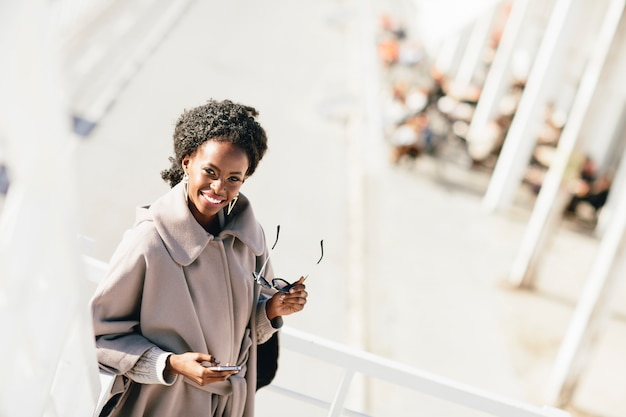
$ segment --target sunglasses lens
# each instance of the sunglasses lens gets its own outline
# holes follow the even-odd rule
[[[272,288],[272,286],[264,277],[259,274],[255,272],[254,271],[253,275],[256,282],[263,287],[268,288]]]
[[[289,291],[292,286],[292,284],[281,278],[274,278],[276,279],[272,280],[273,286],[276,289],[281,292],[289,292]]]

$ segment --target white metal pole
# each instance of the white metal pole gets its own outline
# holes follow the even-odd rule
[[[7,162],[11,175],[9,188],[0,218],[0,326],[4,343],[0,344],[0,367],[11,378],[4,378],[0,384],[0,415],[59,416],[91,416],[98,395],[99,385],[96,356],[84,276],[78,252],[74,224],[77,205],[73,153],[76,143],[71,134],[69,113],[65,107],[58,51],[57,27],[52,17],[51,2],[39,0],[26,2],[10,1],[0,3],[0,133],[7,144]]]
[[[329,412],[328,417],[337,417],[341,416],[344,406],[350,387],[350,385],[354,375],[354,371],[348,369],[345,371],[344,376],[341,381],[340,386],[336,393],[335,397],[331,405]]]
[[[455,64],[458,60],[458,53],[461,49],[461,33],[447,38],[442,42],[438,53],[435,59],[435,68],[440,71],[448,77],[454,71]]]
[[[348,192],[348,210],[349,268],[346,285],[346,335],[351,344],[365,350],[369,348],[368,316],[371,312],[368,308],[370,295],[368,291],[371,272],[375,267],[374,262],[367,255],[372,239],[367,238],[372,229],[367,227],[373,209],[365,185],[379,180],[381,165],[379,159],[380,149],[385,143],[381,140],[382,128],[378,104],[379,83],[380,75],[377,71],[377,58],[371,47],[374,43],[375,33],[372,0],[359,2],[357,20],[354,31],[350,32],[351,44],[355,46],[352,51],[355,55],[351,61],[356,65],[352,72],[361,76],[353,79],[352,91],[362,91],[361,101],[356,101],[346,122],[346,139],[349,157],[348,178],[350,185]],[[368,382],[361,376],[355,378],[351,375],[350,401],[359,405],[366,411],[369,407]]]
[[[484,56],[485,45],[489,37],[493,25],[493,21],[496,13],[497,4],[488,8],[483,15],[479,16],[474,23],[456,76],[455,81],[461,88],[465,88],[473,83],[473,77]]]
[[[622,16],[625,0],[614,0],[608,5],[584,73],[566,125],[561,135],[555,156],[546,175],[522,240],[520,248],[514,261],[509,279],[513,284],[523,287],[531,287],[535,278],[533,272],[535,264],[544,251],[545,241],[549,234],[554,230],[555,222],[559,219],[566,200],[568,194],[564,184],[572,156],[580,137],[580,131],[596,89]]]
[[[496,112],[501,98],[508,85],[512,58],[520,35],[523,31],[523,23],[526,17],[530,0],[514,0],[509,17],[506,23],[499,46],[496,51],[494,59],[487,76],[484,86],[469,127],[468,136],[468,142],[473,143],[481,141],[480,133],[483,132],[488,123]]]
[[[516,194],[522,179],[536,141],[536,129],[539,125],[547,92],[551,86],[553,76],[559,72],[562,53],[561,49],[567,34],[566,28],[572,16],[572,0],[557,0],[552,12],[545,34],[530,74],[516,113],[500,154],[493,174],[483,201],[483,205],[486,210],[491,211],[507,207],[511,204]]]
[[[610,226],[602,240],[588,279],[574,313],[568,329],[559,351],[547,391],[547,402],[558,405],[565,405],[571,400],[580,375],[585,365],[585,360],[589,355],[594,340],[599,333],[610,312],[611,295],[615,292],[615,288],[623,277],[617,275],[615,265],[617,260],[624,257],[624,236],[626,229],[626,192],[622,190],[618,204],[616,214],[612,216]]]
[[[608,318],[610,311],[610,297],[622,277],[617,274],[616,261],[622,261],[624,255],[624,237],[626,230],[626,189],[622,187],[616,189],[615,210],[608,223],[586,284],[575,310],[568,330],[562,343],[550,381],[547,400],[555,404],[566,404],[571,400],[580,375],[583,369],[585,360],[588,356],[594,340],[602,328],[601,324]],[[614,183],[626,184],[626,149],[621,156],[621,162]],[[607,15],[611,12],[618,16],[623,16],[624,0],[612,0]]]

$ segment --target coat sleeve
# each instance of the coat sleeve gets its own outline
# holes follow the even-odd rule
[[[143,354],[155,345],[143,336],[140,331],[140,313],[142,292],[146,269],[145,242],[148,237],[148,231],[135,229],[126,233],[114,254],[109,264],[109,268],[91,300],[91,305],[98,361],[101,367],[115,374],[124,374],[132,368]]]
[[[260,287],[260,295],[259,293],[256,309],[256,330],[257,344],[265,343],[275,333],[282,327],[283,323],[282,317],[278,317],[271,321],[267,318],[266,307],[267,302],[276,292],[277,290]],[[265,270],[265,276],[271,280],[274,276],[273,268],[270,260],[269,260]],[[263,265],[268,255],[267,248],[265,252],[257,261],[257,265]],[[257,266],[258,271],[259,266]]]

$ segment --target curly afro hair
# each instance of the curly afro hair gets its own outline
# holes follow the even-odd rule
[[[267,139],[265,131],[257,121],[258,112],[255,108],[236,103],[229,100],[218,101],[211,99],[204,105],[185,110],[176,123],[173,135],[175,157],[168,158],[171,164],[170,168],[161,172],[161,177],[173,187],[181,181],[184,175],[182,164],[183,158],[192,155],[201,145],[210,140],[222,142],[229,142],[241,148],[247,155],[249,162],[249,167],[246,173],[247,177],[253,174],[267,149]]]

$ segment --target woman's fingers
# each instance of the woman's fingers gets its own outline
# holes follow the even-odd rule
[[[196,352],[187,352],[187,353],[176,355],[170,355],[168,362],[171,370],[188,378],[202,386],[207,384],[226,380],[233,374],[238,372],[236,370],[218,371],[209,368],[219,365],[219,360],[209,354],[205,354]]]

